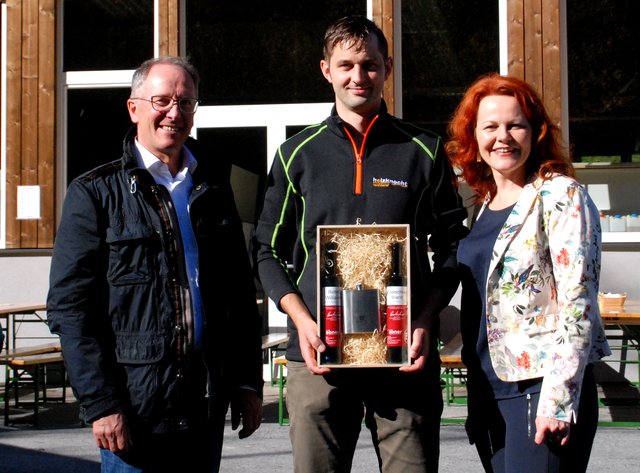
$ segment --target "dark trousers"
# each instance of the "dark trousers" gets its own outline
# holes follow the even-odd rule
[[[484,399],[483,403],[485,407],[484,414],[474,426],[472,439],[475,444],[486,472],[491,473],[582,473],[586,472],[598,421],[598,408],[597,389],[592,364],[586,368],[581,394],[577,423],[571,425],[569,443],[564,447],[551,443],[540,445],[535,444],[534,439],[536,431],[535,421],[539,398],[539,393],[501,400]]]

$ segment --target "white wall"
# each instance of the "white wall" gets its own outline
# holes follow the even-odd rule
[[[51,256],[2,256],[0,260],[0,303],[21,302],[41,302],[45,300],[48,288],[48,279]],[[604,251],[602,259],[601,284],[601,290],[611,292],[627,292],[629,300],[640,300],[640,251]],[[459,304],[457,295],[452,302],[454,306]]]
[[[51,256],[0,256],[0,303],[23,302],[44,302],[48,291],[48,283],[49,269],[51,260]]]
[[[600,289],[603,292],[616,292],[614,293],[627,292],[628,300],[640,300],[640,251],[603,251],[602,258]]]
[[[49,269],[51,260],[50,256],[0,256],[0,304],[21,302],[32,303],[45,303],[47,294]],[[44,323],[19,324],[17,328],[19,337],[52,337],[47,327]],[[18,340],[22,346],[43,343],[43,340],[32,339]],[[5,382],[5,372],[3,368],[0,372],[0,384]],[[6,319],[2,319],[1,323],[6,330]],[[43,312],[39,315],[44,317]]]

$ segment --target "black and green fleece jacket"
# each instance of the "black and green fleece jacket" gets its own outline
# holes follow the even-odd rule
[[[322,123],[308,127],[283,143],[278,150],[269,174],[265,196],[256,231],[258,272],[265,292],[278,305],[283,296],[292,292],[299,293],[314,317],[316,313],[316,226],[321,225],[384,224],[411,224],[411,261],[412,317],[416,318],[424,311],[437,315],[457,289],[458,281],[455,275],[457,241],[467,233],[463,221],[467,215],[455,188],[453,172],[444,153],[443,142],[439,136],[402,121],[388,114],[384,102],[377,118],[370,127],[361,143],[355,143],[334,108],[331,115]],[[291,360],[302,361],[295,327],[289,318],[290,341],[286,357]],[[428,249],[433,252],[433,271],[429,262]]]

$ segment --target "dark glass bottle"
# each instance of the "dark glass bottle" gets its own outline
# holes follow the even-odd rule
[[[389,278],[386,289],[386,329],[387,359],[388,363],[405,363],[407,359],[407,291],[406,278],[402,275],[401,264],[401,248],[400,243],[392,243],[392,272]]]
[[[341,355],[342,333],[342,298],[341,289],[336,271],[336,247],[335,243],[327,243],[324,248],[323,260],[324,258],[323,270],[321,280],[321,332],[326,348],[320,355],[321,364],[340,364],[342,359]]]

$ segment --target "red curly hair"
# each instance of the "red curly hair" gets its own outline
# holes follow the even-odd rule
[[[475,134],[479,104],[484,97],[495,95],[513,96],[518,102],[532,129],[532,149],[525,166],[528,181],[538,176],[543,179],[549,179],[555,172],[575,178],[575,172],[570,157],[561,144],[559,128],[551,121],[538,94],[529,84],[518,78],[491,73],[480,77],[469,87],[454,113],[448,127],[449,140],[444,147],[452,165],[460,171],[465,181],[474,192],[477,202],[481,202],[489,192],[492,198],[496,192],[496,185],[489,167],[484,161],[476,162],[479,151]]]

